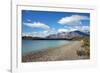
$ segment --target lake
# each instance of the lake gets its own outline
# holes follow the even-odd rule
[[[50,48],[58,47],[62,45],[68,44],[70,41],[64,40],[22,40],[22,55],[25,55],[30,53],[31,52],[35,52],[43,50]]]

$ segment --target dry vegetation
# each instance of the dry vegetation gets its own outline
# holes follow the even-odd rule
[[[79,56],[86,56],[86,58],[90,58],[90,39],[88,38],[84,38],[81,40],[82,44],[81,48],[77,50],[78,57]]]

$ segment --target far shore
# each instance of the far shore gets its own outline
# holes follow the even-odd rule
[[[80,42],[82,41],[73,41],[75,42],[71,42],[70,44],[63,45],[59,47],[51,48],[49,48],[45,50],[35,53],[31,53],[27,55],[23,56],[22,57],[22,62],[33,62],[46,61],[55,61],[68,60],[74,60],[87,59],[86,57],[82,56],[78,56],[76,52],[79,48],[81,48],[82,43]]]

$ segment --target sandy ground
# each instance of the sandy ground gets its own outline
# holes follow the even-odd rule
[[[22,57],[22,62],[31,62],[44,61],[53,61],[66,60],[76,60],[81,59],[81,57],[77,55],[76,51],[80,48],[81,48],[82,43],[79,41],[75,41],[73,42],[72,42],[69,44],[54,48],[50,49],[52,48],[39,52],[35,53],[31,53],[28,55]]]

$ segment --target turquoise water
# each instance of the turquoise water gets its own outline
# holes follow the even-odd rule
[[[68,42],[70,41],[62,40],[22,40],[22,55],[25,55],[31,52],[35,52],[43,50],[50,48],[58,47],[62,45],[70,43]]]

